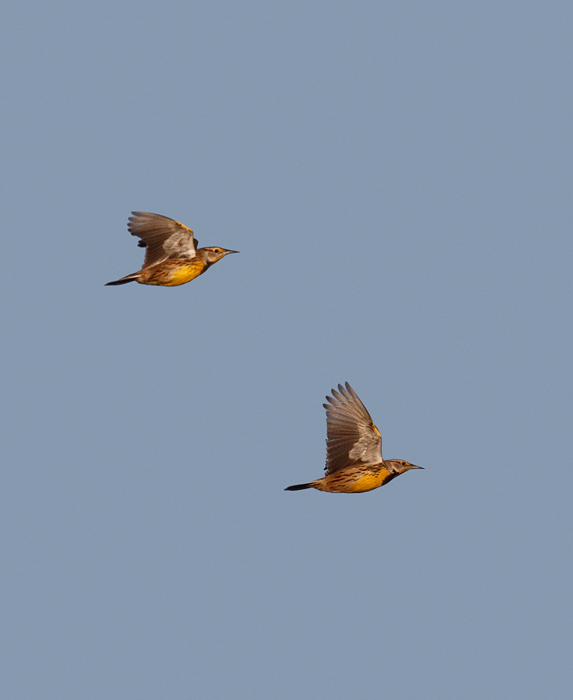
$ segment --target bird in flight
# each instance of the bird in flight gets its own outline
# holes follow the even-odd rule
[[[134,211],[129,219],[128,228],[131,234],[140,238],[138,245],[146,249],[144,262],[141,270],[105,285],[120,285],[135,281],[141,284],[163,286],[176,286],[184,284],[204,273],[208,268],[226,255],[239,252],[218,247],[207,247],[198,249],[198,242],[194,237],[193,231],[180,222],[158,214]]]
[[[338,390],[332,389],[332,396],[326,396],[327,404],[323,404],[327,415],[327,457],[324,477],[311,482],[289,486],[285,490],[294,491],[311,488],[328,492],[357,493],[369,491],[384,485],[407,470],[423,468],[398,459],[383,460],[381,446],[382,439],[379,431],[365,407],[347,381],[344,387],[338,384]]]

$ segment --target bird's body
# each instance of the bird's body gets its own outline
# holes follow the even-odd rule
[[[405,471],[422,468],[402,460],[383,460],[381,448],[381,434],[373,422],[368,412],[350,385],[346,383],[345,387],[338,385],[338,391],[332,389],[332,396],[326,396],[328,404],[324,404],[327,414],[327,459],[324,477],[308,483],[290,486],[285,489],[293,491],[311,488],[327,492],[358,493],[369,491],[384,485]]]
[[[140,238],[139,245],[147,249],[142,270],[106,284],[111,285],[120,285],[135,281],[141,284],[160,286],[178,286],[186,283],[202,274],[212,265],[226,255],[238,252],[217,247],[197,248],[197,241],[194,237],[193,231],[177,221],[161,215],[145,212],[132,212],[128,226],[129,231]]]
[[[384,464],[375,464],[377,465],[359,466],[349,466],[344,469],[312,482],[307,486],[323,491],[329,492],[352,493],[360,493],[369,491],[377,488],[387,483],[399,474],[394,471],[388,466]],[[294,490],[292,486],[288,489]]]
[[[161,286],[178,286],[188,282],[202,274],[212,264],[202,259],[203,249],[199,249],[197,257],[187,260],[178,258],[174,259],[168,259],[158,264],[148,267],[144,267],[140,271],[106,284],[106,286],[125,284],[129,282],[136,281],[142,284]]]

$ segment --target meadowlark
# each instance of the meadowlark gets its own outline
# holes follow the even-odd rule
[[[327,415],[327,457],[324,477],[308,483],[290,486],[284,490],[295,491],[310,488],[328,492],[357,493],[369,491],[384,485],[401,474],[411,469],[422,469],[403,460],[383,460],[381,446],[382,439],[379,431],[365,407],[350,385],[346,382],[345,387],[338,385],[338,391],[332,389],[332,396],[326,396],[328,404],[323,404]]]
[[[239,252],[218,247],[207,247],[198,249],[198,242],[194,237],[193,231],[179,222],[158,214],[134,211],[129,219],[128,228],[131,234],[140,238],[138,246],[146,248],[144,263],[141,270],[105,285],[120,285],[135,281],[141,284],[163,286],[176,286],[184,284],[204,273],[208,268],[226,255]]]

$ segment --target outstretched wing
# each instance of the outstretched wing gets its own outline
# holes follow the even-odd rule
[[[161,215],[147,212],[140,212],[134,211],[129,219],[128,228],[131,234],[142,239],[138,244],[146,248],[145,258],[143,268],[160,263],[169,258],[192,258],[196,257],[197,242],[194,238],[193,231],[177,221]]]
[[[325,471],[327,475],[348,466],[360,464],[378,464],[383,461],[381,447],[381,435],[368,412],[359,398],[347,381],[344,387],[338,384],[338,391],[332,390],[332,396],[326,396],[328,404],[324,404],[327,416],[327,455]]]

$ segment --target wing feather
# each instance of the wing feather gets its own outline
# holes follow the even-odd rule
[[[143,267],[148,267],[164,261],[169,258],[192,258],[196,257],[197,243],[192,230],[177,221],[161,215],[148,212],[133,211],[128,224],[128,229],[131,234],[141,239],[139,245],[143,245],[146,249]]]
[[[345,386],[338,384],[338,390],[332,389],[332,395],[325,398],[330,403],[324,404],[327,416],[327,455],[325,471],[327,475],[348,466],[360,464],[366,465],[377,464],[383,462],[381,447],[381,436],[370,415],[359,398],[347,381]]]

